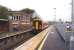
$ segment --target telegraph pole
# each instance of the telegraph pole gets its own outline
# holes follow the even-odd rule
[[[74,30],[73,32],[74,28],[74,0],[72,0],[72,4],[71,2],[72,6],[72,8],[71,12],[72,12],[71,16],[72,24],[72,35],[70,37],[70,49],[68,50],[74,50]]]

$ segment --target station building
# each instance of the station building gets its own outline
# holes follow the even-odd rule
[[[9,15],[10,13],[9,18],[9,30],[12,31],[22,31],[28,29],[32,27],[32,17],[33,13],[28,13],[20,11],[9,11]]]

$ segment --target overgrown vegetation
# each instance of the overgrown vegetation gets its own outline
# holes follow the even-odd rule
[[[8,19],[8,8],[0,5],[0,19]]]
[[[30,14],[30,13],[34,13],[36,11],[28,8],[26,8],[21,10],[22,12]]]

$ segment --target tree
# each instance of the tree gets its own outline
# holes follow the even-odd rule
[[[8,8],[0,5],[0,19],[8,19]]]
[[[38,16],[37,16],[32,19],[35,19],[40,20],[42,19]]]
[[[28,8],[24,8],[26,9],[22,9],[21,11],[28,14],[33,13],[36,11]]]
[[[33,18],[33,13],[35,13],[35,10],[27,8],[23,9],[22,8],[21,12],[29,14],[32,14],[30,18],[32,22],[33,19],[32,16]]]

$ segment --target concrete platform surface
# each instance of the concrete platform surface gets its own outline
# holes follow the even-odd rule
[[[36,48],[42,40],[44,38],[48,32],[48,31],[51,32],[51,31],[53,27],[54,26],[50,26],[50,27],[40,33],[34,37],[30,39],[18,47],[13,50],[35,50]]]

